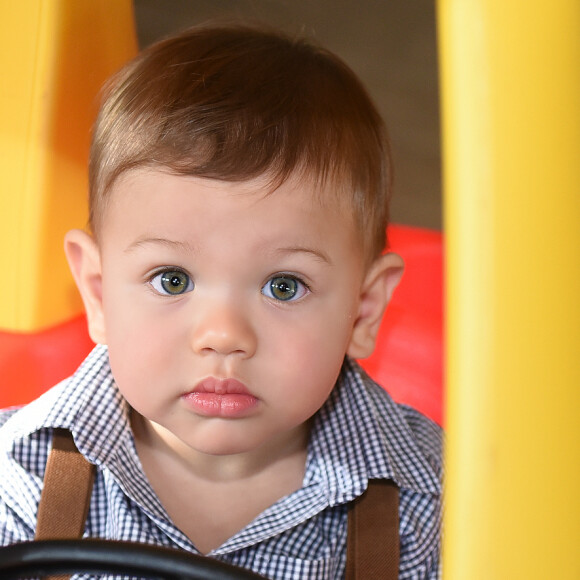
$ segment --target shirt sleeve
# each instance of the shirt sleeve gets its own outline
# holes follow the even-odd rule
[[[34,530],[0,498],[0,546],[4,546],[26,541],[30,541],[34,539]]]
[[[16,437],[11,433],[5,431],[8,425],[1,429],[0,473],[3,475],[0,479],[0,545],[6,545],[24,541],[30,541],[34,539],[38,506],[42,487],[42,483],[47,456],[47,447],[49,439],[49,434],[47,429],[28,437]]]

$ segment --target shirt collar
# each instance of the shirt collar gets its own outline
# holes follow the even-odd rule
[[[419,447],[415,437],[400,408],[383,389],[371,380],[354,360],[346,359],[340,376],[332,395],[315,418],[311,439],[307,467],[307,483],[324,483],[330,506],[350,501],[364,492],[370,479],[392,479],[401,487],[420,493],[439,495],[442,491],[439,477]]]
[[[45,427],[63,428],[71,431],[78,449],[91,461],[97,464],[109,463],[120,447],[132,438],[129,421],[129,407],[117,389],[108,362],[108,350],[106,346],[97,345],[74,374],[27,407],[23,411],[30,409],[31,416],[37,416],[37,423],[29,425],[29,431]],[[36,406],[47,411],[44,415],[35,413]]]
[[[107,346],[97,345],[74,374],[19,411],[11,428],[13,441],[44,428],[62,428],[70,430],[79,451],[91,462],[111,473],[129,496],[148,508],[151,514],[158,517],[166,517],[164,510],[147,481],[136,452],[130,422],[130,407],[116,387],[109,364]]]

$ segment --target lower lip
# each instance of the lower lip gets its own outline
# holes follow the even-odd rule
[[[251,413],[258,403],[258,399],[251,395],[238,393],[228,394],[224,394],[197,392],[193,392],[182,396],[187,405],[198,414],[209,417],[234,418],[242,417]]]

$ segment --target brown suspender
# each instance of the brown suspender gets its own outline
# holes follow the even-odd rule
[[[348,514],[348,528],[346,580],[394,580],[398,578],[399,556],[399,490],[393,482],[388,480],[370,480],[368,489],[362,496],[350,504]],[[38,511],[36,539],[73,539],[82,537],[91,497],[95,468],[78,452],[70,432],[63,429],[55,429],[52,450],[48,459]],[[63,579],[69,576],[59,576],[52,579]]]
[[[349,505],[348,520],[346,580],[393,580],[398,578],[399,562],[399,490],[395,483],[390,480],[376,480],[369,480],[369,486],[365,493]]]
[[[77,450],[70,431],[62,429],[54,429],[52,449],[47,464],[37,518],[36,539],[70,539],[82,537],[88,512],[92,490],[95,468]]]
[[[82,537],[89,508],[94,478],[95,466],[88,462],[77,449],[70,431],[63,429],[54,429],[52,449],[47,462],[44,479],[44,485],[41,495],[37,516],[37,525],[35,539],[39,540],[50,539],[76,539]],[[52,576],[51,580],[64,580],[70,576]]]

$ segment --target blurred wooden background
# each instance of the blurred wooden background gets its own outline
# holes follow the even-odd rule
[[[392,204],[393,222],[441,229],[441,203],[438,88],[434,0],[134,0],[139,40],[141,47],[178,29],[216,18],[235,18],[263,21],[292,32],[304,32],[341,56],[360,76],[376,102],[389,128],[395,164],[395,193]]]

